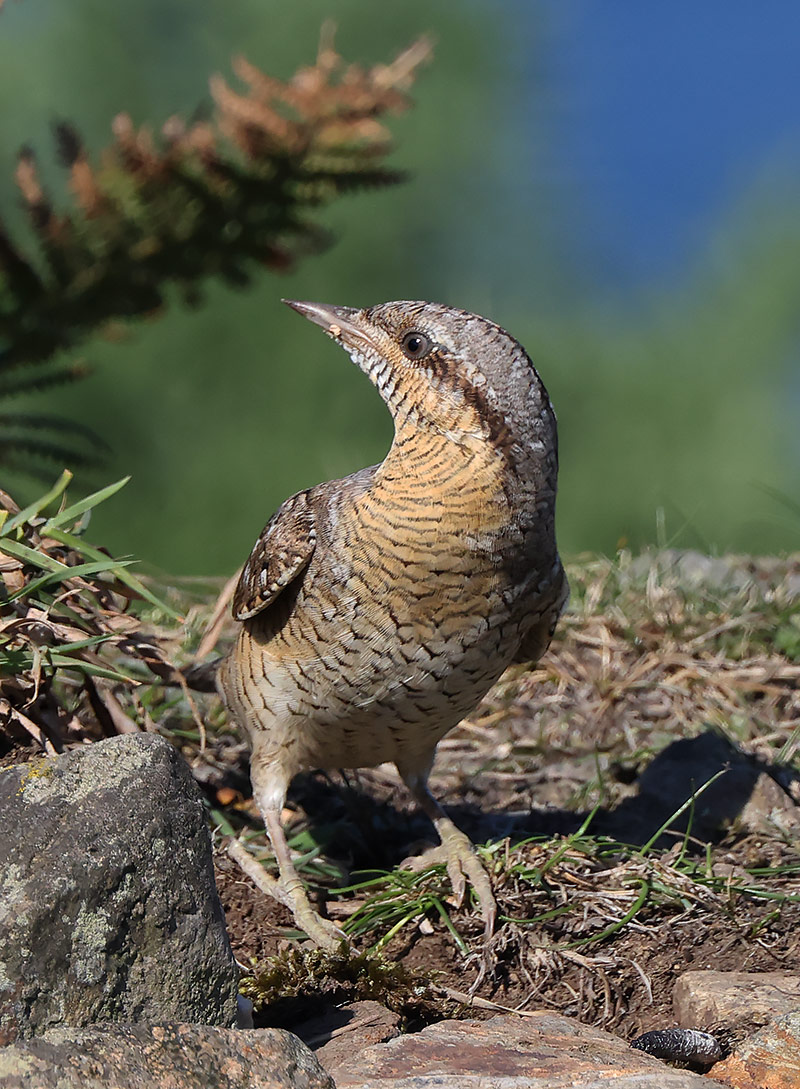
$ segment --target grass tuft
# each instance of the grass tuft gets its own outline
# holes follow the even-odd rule
[[[70,744],[138,729],[134,707],[137,689],[158,677],[163,681],[176,673],[155,636],[143,627],[144,614],[176,624],[181,615],[131,571],[132,560],[116,558],[91,544],[85,536],[92,510],[124,487],[125,479],[70,504],[65,495],[72,476],[65,470],[55,485],[23,510],[4,492],[0,491],[0,740],[6,749],[33,741],[51,755]]]

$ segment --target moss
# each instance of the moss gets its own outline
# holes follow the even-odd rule
[[[252,1001],[260,1024],[278,1025],[291,1022],[300,1016],[313,1016],[316,1006],[347,1003],[368,999],[378,1001],[401,1016],[407,1025],[420,1026],[452,1015],[457,1006],[442,997],[431,974],[414,970],[381,956],[355,952],[343,943],[338,952],[331,954],[315,949],[310,950],[291,948],[267,960],[240,983],[240,992]]]
[[[106,968],[106,953],[112,930],[108,911],[102,908],[88,909],[82,906],[72,924],[72,968],[78,981],[83,984],[97,984],[101,982]]]

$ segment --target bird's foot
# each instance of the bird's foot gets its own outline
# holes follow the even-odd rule
[[[349,946],[349,940],[346,934],[330,920],[323,917],[314,910],[303,889],[301,897],[290,897],[294,901],[288,905],[299,928],[303,930],[311,942],[326,953],[333,953],[338,951],[344,943]]]
[[[466,892],[467,881],[471,885],[479,901],[480,913],[484,923],[484,939],[488,941],[494,930],[498,907],[492,889],[488,874],[468,837],[453,825],[451,829],[440,830],[447,858],[447,872],[453,888],[454,897],[458,906],[463,902]]]
[[[468,837],[448,821],[449,827],[440,828],[442,844],[426,850],[420,855],[406,859],[402,864],[402,868],[418,873],[428,866],[445,863],[456,905],[461,906],[466,894],[467,882],[471,885],[479,901],[480,911],[484,924],[484,932],[486,940],[493,934],[498,909],[488,875]]]
[[[418,854],[411,854],[400,863],[400,868],[413,873],[420,873],[429,866],[446,865],[448,858],[444,845],[440,844],[433,846],[428,846]]]
[[[326,952],[332,953],[338,950],[342,942],[347,942],[348,938],[333,922],[324,918],[312,907],[305,890],[296,874],[282,875],[280,881],[267,873],[257,860],[248,852],[239,839],[231,839],[228,846],[228,853],[261,891],[281,903],[289,909],[298,927],[303,930],[311,942]]]

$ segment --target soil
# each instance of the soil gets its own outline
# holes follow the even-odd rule
[[[502,916],[522,919],[542,913],[541,890],[526,896],[525,882],[496,888],[501,911],[501,921],[486,953],[483,948],[482,925],[475,911],[452,911],[453,923],[471,950],[466,958],[433,912],[408,925],[381,950],[384,955],[430,978],[452,1002],[414,1011],[413,1028],[443,1016],[491,1016],[497,1009],[452,1000],[452,992],[513,1009],[548,1007],[629,1038],[651,1029],[673,1027],[672,988],[681,972],[700,969],[763,971],[796,967],[800,950],[800,901],[797,878],[799,849],[778,839],[742,832],[691,846],[705,865],[717,866],[738,880],[745,870],[768,870],[758,878],[759,897],[731,891],[692,903],[690,889],[684,899],[649,907],[606,939],[575,946],[574,920],[564,925],[519,925]],[[300,777],[293,793],[294,814],[289,819],[290,832],[326,814],[323,840],[338,819],[336,846],[327,848],[342,870],[342,884],[357,870],[390,869],[434,837],[423,818],[388,803],[395,785],[388,769],[362,775],[369,793],[316,776]],[[236,958],[247,970],[293,945],[298,938],[288,911],[256,890],[220,847],[216,855],[217,881]],[[527,835],[557,837],[551,845],[576,830],[585,814],[555,808],[539,809],[520,817],[518,784],[504,780],[483,783],[494,808],[487,814],[464,804],[450,808],[459,823],[480,841],[513,824]],[[307,1004],[293,1002],[289,1015],[279,1007],[257,1012],[256,1024],[288,1027],[320,1012],[318,1000],[312,993]],[[598,897],[602,901],[604,876],[615,886],[613,859],[603,867],[590,860],[581,872],[594,874]],[[336,919],[348,903],[326,898],[320,887],[318,905]],[[605,822],[623,840],[613,807],[595,827],[599,835]],[[520,857],[536,866],[541,843],[519,848]],[[377,933],[355,943],[363,951]],[[441,768],[437,779],[440,791],[448,775]]]
[[[390,938],[386,921],[353,939],[362,953],[385,941],[380,953],[401,965],[384,973],[398,993],[373,993],[307,972],[307,986],[292,980],[293,1003],[265,1002],[255,1022],[293,1027],[319,1012],[319,1003],[378,998],[398,1013],[409,1030],[443,1016],[487,1016],[503,1008],[549,1007],[630,1038],[650,1029],[672,1027],[672,984],[683,971],[702,968],[760,971],[796,967],[800,950],[800,633],[800,558],[709,557],[667,552],[639,557],[585,558],[569,566],[573,600],[539,666],[510,669],[477,710],[439,744],[430,789],[475,843],[497,845],[486,854],[500,910],[496,931],[487,944],[474,904],[454,905],[443,867],[430,869],[411,890],[401,864],[434,844],[433,827],[410,805],[393,767],[338,776],[300,775],[293,784],[283,819],[300,868],[322,911],[342,924],[374,903],[376,888],[331,892],[387,872],[405,921]],[[204,792],[217,830],[248,833],[248,848],[270,859],[261,823],[249,794],[246,743],[226,721],[217,697],[175,698],[160,681],[151,687],[99,684],[90,693],[71,681],[46,691],[34,706],[24,690],[8,689],[23,711],[0,725],[0,764],[18,763],[40,754],[42,737],[52,752],[107,736],[120,727],[160,731],[181,749]],[[247,983],[271,973],[278,981],[300,939],[286,910],[259,893],[224,851],[226,837],[217,831],[216,877],[234,950]],[[182,642],[203,626],[196,622],[158,635],[168,660],[193,654]],[[235,633],[229,621],[216,650],[223,653]],[[362,960],[351,975],[369,976],[370,966]],[[115,711],[97,715],[104,698]],[[25,681],[35,691],[39,674]]]
[[[472,716],[440,742],[430,788],[474,842],[501,844],[488,858],[500,911],[496,932],[486,944],[475,905],[453,906],[444,874],[431,876],[427,899],[380,951],[431,983],[438,998],[399,1008],[409,1029],[442,1016],[489,1016],[500,1008],[549,1007],[630,1039],[650,1029],[673,1027],[672,988],[680,973],[694,969],[762,971],[796,967],[800,950],[800,649],[797,613],[800,559],[706,558],[689,552],[610,561],[589,559],[569,567],[573,601],[540,665],[510,670]],[[312,774],[295,779],[284,816],[291,846],[309,861],[303,871],[324,913],[343,923],[367,897],[366,890],[330,895],[376,871],[390,872],[434,842],[433,828],[411,807],[393,767],[335,777]],[[216,874],[235,953],[247,971],[298,941],[287,911],[260,895],[219,846]],[[246,787],[246,754],[240,751],[233,776],[206,779],[206,789],[234,827],[261,828]],[[257,1011],[257,1023],[285,1025],[319,1011],[276,1003]],[[353,941],[361,952],[375,946],[390,929],[386,923]],[[437,896],[463,946],[460,950],[434,902]],[[314,1006],[314,979],[304,994]],[[230,767],[231,748],[216,767]],[[380,996],[345,993],[340,1000]]]

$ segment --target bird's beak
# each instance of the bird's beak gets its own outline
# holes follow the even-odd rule
[[[355,347],[370,340],[357,321],[359,310],[355,308],[284,299],[283,302],[325,330],[327,334],[347,348]]]

